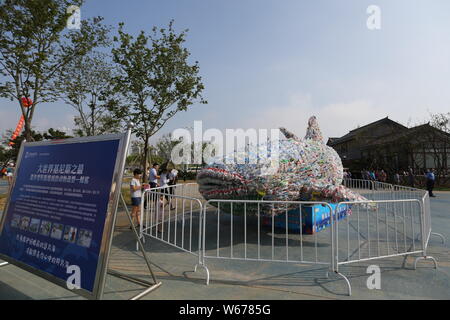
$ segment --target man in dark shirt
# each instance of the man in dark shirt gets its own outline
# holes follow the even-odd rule
[[[433,190],[435,182],[435,176],[433,170],[434,169],[429,169],[428,171],[427,169],[426,178],[427,189],[429,193],[430,198],[431,197],[435,197],[434,193],[433,195]]]

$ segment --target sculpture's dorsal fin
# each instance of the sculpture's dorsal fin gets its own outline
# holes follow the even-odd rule
[[[298,141],[300,140],[297,136],[283,127],[281,127],[280,130],[287,139],[292,139]]]
[[[308,121],[308,126],[306,134],[305,139],[311,139],[311,140],[323,142],[323,138],[318,124],[317,119],[315,116],[311,116]]]

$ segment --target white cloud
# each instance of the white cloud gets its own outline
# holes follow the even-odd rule
[[[305,136],[308,118],[314,114],[317,118],[323,135],[325,140],[330,137],[342,136],[359,125],[361,126],[385,117],[389,115],[385,110],[378,108],[369,100],[358,100],[328,104],[323,106],[315,105],[312,96],[308,94],[295,94],[290,97],[288,104],[283,106],[275,106],[262,111],[255,122],[258,128],[269,128],[284,127],[301,137]]]

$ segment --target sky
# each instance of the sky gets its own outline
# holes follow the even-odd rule
[[[176,0],[87,0],[81,11],[82,18],[102,15],[114,34],[119,22],[125,22],[125,32],[136,34],[141,30],[149,32],[153,26],[166,27],[171,19],[175,20],[175,30],[189,29],[185,45],[191,53],[192,61],[199,61],[200,71],[205,87],[203,95],[209,104],[194,104],[188,111],[177,114],[152,140],[177,128],[192,127],[195,120],[203,120],[203,129],[272,128],[285,127],[300,136],[304,136],[308,118],[312,115],[316,115],[324,137],[340,137],[355,128],[386,117],[409,126],[426,121],[430,113],[450,112],[450,0],[345,0],[339,1],[327,0]],[[73,128],[74,109],[62,102],[37,105],[33,126],[40,131],[51,127],[67,130]],[[0,98],[0,132],[14,128],[20,116],[19,109],[16,104]],[[379,6],[381,14],[381,29],[369,30],[366,24],[368,17],[367,8],[371,5]]]

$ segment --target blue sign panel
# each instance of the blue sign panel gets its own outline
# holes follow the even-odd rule
[[[120,140],[121,139],[75,143],[49,144],[40,145],[25,144],[21,153],[20,166],[17,171],[14,185],[3,221],[0,237],[0,254],[64,281],[68,279],[67,266],[78,265],[80,272],[80,288],[93,293],[105,224]]]

